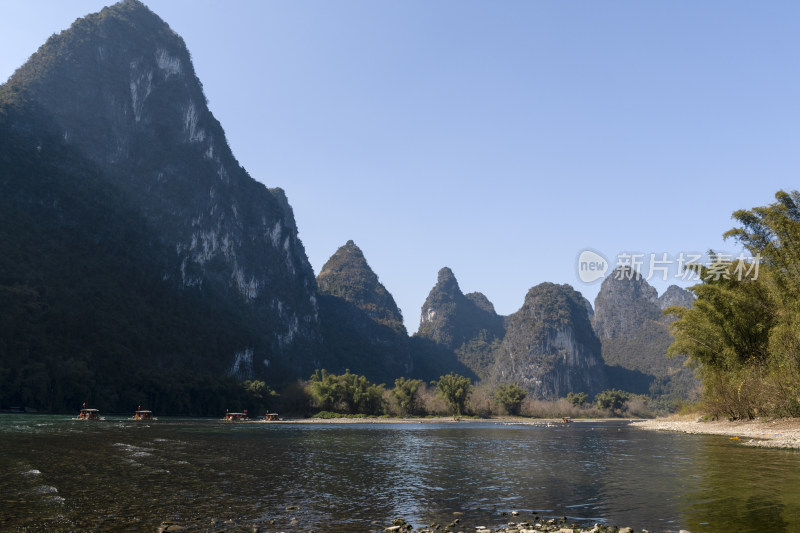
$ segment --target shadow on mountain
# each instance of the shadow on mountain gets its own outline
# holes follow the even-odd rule
[[[452,372],[470,378],[474,383],[479,379],[475,372],[458,360],[457,355],[450,349],[429,339],[423,338],[416,335],[410,338],[414,364],[414,368],[412,372],[413,377],[428,381],[437,380],[442,376]]]
[[[323,368],[334,374],[341,374],[347,369],[365,376],[374,383],[384,383],[392,387],[395,378],[409,375],[410,346],[408,336],[393,328],[375,321],[364,311],[354,304],[342,298],[319,293],[318,299],[321,317],[321,328],[324,350],[321,358],[313,363],[318,368]]]
[[[628,369],[617,365],[611,366],[606,365],[605,370],[610,387],[627,391],[636,394],[650,394],[650,390],[655,380],[655,377],[637,370]]]

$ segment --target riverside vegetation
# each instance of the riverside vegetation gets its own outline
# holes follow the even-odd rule
[[[761,257],[757,272],[753,263],[712,253],[712,263],[706,267],[697,265],[693,267],[702,281],[691,289],[697,297],[692,308],[670,307],[664,311],[679,318],[670,326],[675,339],[668,353],[688,355],[688,364],[696,368],[703,384],[703,401],[700,408],[713,417],[726,417],[732,419],[751,419],[757,417],[800,417],[800,192],[778,191],[775,202],[767,206],[733,212],[733,216],[741,225],[725,233],[725,238],[737,241],[754,257]]]
[[[516,383],[502,384],[492,387],[486,384],[473,385],[470,378],[453,373],[441,376],[438,380],[427,383],[419,379],[396,378],[393,388],[389,389],[383,384],[372,384],[366,377],[347,372],[338,375],[322,370],[314,373],[307,382],[301,381],[286,389],[285,395],[277,395],[274,391],[262,392],[261,398],[271,398],[273,405],[290,414],[327,418],[380,416],[384,417],[467,416],[486,418],[497,416],[520,416],[540,418],[578,417],[589,418],[616,417],[650,417],[654,414],[647,404],[647,397],[613,389],[599,392],[590,403],[587,393],[569,393],[567,397],[556,400],[536,400],[528,398],[527,392]],[[251,382],[248,388],[264,387],[263,383],[255,385]]]

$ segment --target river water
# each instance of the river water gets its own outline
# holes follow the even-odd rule
[[[346,424],[229,423],[204,419],[163,419],[146,423],[111,417],[101,422],[76,421],[64,416],[2,414],[0,418],[0,531],[155,531],[167,520],[193,531],[381,531],[399,516],[416,526],[450,523],[458,511],[463,531],[473,531],[476,526],[498,527],[507,522],[566,516],[578,524],[603,523],[661,532],[800,531],[800,452],[746,448],[725,437],[672,434],[634,429],[619,421],[532,426],[482,422]]]

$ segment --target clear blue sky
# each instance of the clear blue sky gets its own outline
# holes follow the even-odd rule
[[[800,189],[800,5],[796,2],[606,2],[425,0],[372,1],[154,0],[145,3],[185,39],[215,116],[221,121],[236,157],[255,179],[286,190],[315,273],[340,245],[353,238],[401,308],[410,331],[417,329],[420,308],[441,267],[451,266],[464,292],[483,291],[503,315],[518,310],[528,289],[543,281],[570,283],[593,302],[600,284],[583,284],[577,276],[576,257],[586,247],[601,251],[613,264],[621,251],[667,254],[715,249],[739,252],[735,244],[721,240],[733,210],[770,203],[777,189]],[[5,79],[52,34],[68,27],[77,17],[103,8],[104,0],[0,2],[0,78]],[[672,282],[653,280],[660,293]]]

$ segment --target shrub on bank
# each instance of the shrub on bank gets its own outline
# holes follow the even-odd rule
[[[574,405],[566,399],[562,398],[557,400],[538,400],[526,399],[523,403],[521,410],[521,415],[536,418],[560,418],[564,417],[577,418],[601,418],[610,416],[608,412],[591,406],[578,406]]]
[[[653,416],[647,397],[634,395],[623,391],[604,391],[596,396],[593,403],[588,403],[585,393],[571,393],[565,398],[557,400],[537,400],[527,397],[527,392],[517,384],[502,384],[496,387],[484,382],[476,386],[467,378],[454,374],[444,376],[429,386],[420,380],[401,378],[395,379],[395,387],[387,390],[384,385],[373,385],[366,377],[352,374],[348,371],[341,375],[332,374],[320,369],[306,382],[299,381],[288,385],[275,400],[282,414],[308,416],[320,419],[407,416],[433,417],[454,416],[486,418],[497,416],[519,416],[533,418],[589,418],[626,417],[645,418]]]
[[[320,411],[312,416],[312,418],[325,419],[331,419],[342,418],[353,419],[366,418],[369,416],[365,414],[353,414],[339,413],[328,411]]]
[[[370,414],[377,415],[386,413],[386,404],[384,398],[385,389],[384,385],[373,385],[366,377],[352,374],[347,369],[345,374],[339,375],[330,374],[325,369],[316,371],[311,377],[305,389],[310,398],[313,406],[322,410],[347,414]]]

